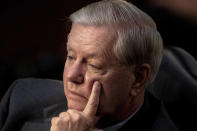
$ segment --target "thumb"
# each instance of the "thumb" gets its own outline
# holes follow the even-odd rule
[[[89,99],[85,108],[83,112],[88,116],[94,116],[96,115],[99,103],[100,92],[101,88],[101,84],[97,81],[95,82],[94,82],[93,86]]]

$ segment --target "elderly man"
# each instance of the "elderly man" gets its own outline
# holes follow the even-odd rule
[[[153,81],[159,69],[163,52],[162,38],[157,30],[154,22],[150,17],[133,5],[123,0],[103,0],[89,5],[72,14],[69,19],[72,21],[72,27],[68,36],[67,47],[67,57],[63,77],[64,92],[62,82],[58,81],[38,79],[26,79],[16,81],[10,88],[0,104],[0,131],[11,131],[15,130],[30,131],[90,131],[94,130],[105,131],[123,131],[127,130],[138,131],[173,131],[177,130],[167,113],[162,103],[155,98],[146,90],[146,86]],[[67,100],[67,110],[65,104]]]
[[[148,84],[153,81],[157,73],[162,57],[162,52],[163,48],[162,43],[162,39],[153,20],[147,15],[133,5],[123,0],[106,0],[94,3],[93,3],[79,10],[71,15],[72,27],[68,36],[67,47],[67,53],[68,53],[63,76],[64,84],[64,89],[67,100],[68,108],[67,112],[62,112],[59,116],[52,119],[51,131],[89,131],[95,129],[107,131],[125,130],[129,128],[133,130],[155,130],[159,131],[163,130],[167,131],[176,130],[163,108],[145,89]]]

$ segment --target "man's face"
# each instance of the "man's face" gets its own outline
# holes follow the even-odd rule
[[[129,72],[125,67],[118,64],[112,52],[113,45],[116,41],[117,36],[112,29],[110,29],[104,26],[98,27],[79,24],[74,24],[68,37],[67,48],[68,53],[67,58],[65,65],[63,77],[64,83],[64,88],[67,99],[68,104],[68,108],[83,111],[86,105],[92,89],[93,83],[96,81],[100,82],[101,86],[101,90],[99,106],[99,112],[103,114],[111,114],[115,113],[119,108],[123,109],[128,107],[128,99],[131,86],[134,80],[133,73]]]

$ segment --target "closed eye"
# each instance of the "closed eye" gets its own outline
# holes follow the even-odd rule
[[[95,69],[99,70],[103,69],[102,68],[92,64],[89,64],[89,66]]]
[[[75,58],[73,56],[67,55],[67,60],[73,60]]]

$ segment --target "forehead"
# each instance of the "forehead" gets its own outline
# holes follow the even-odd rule
[[[86,52],[89,51],[89,52],[94,51],[94,52],[100,50],[104,51],[105,50],[111,51],[112,47],[116,41],[116,34],[114,30],[113,29],[106,26],[94,26],[78,24],[74,24],[72,27],[70,34],[68,36],[68,47],[71,47],[73,50],[73,48],[77,50],[86,50]]]

